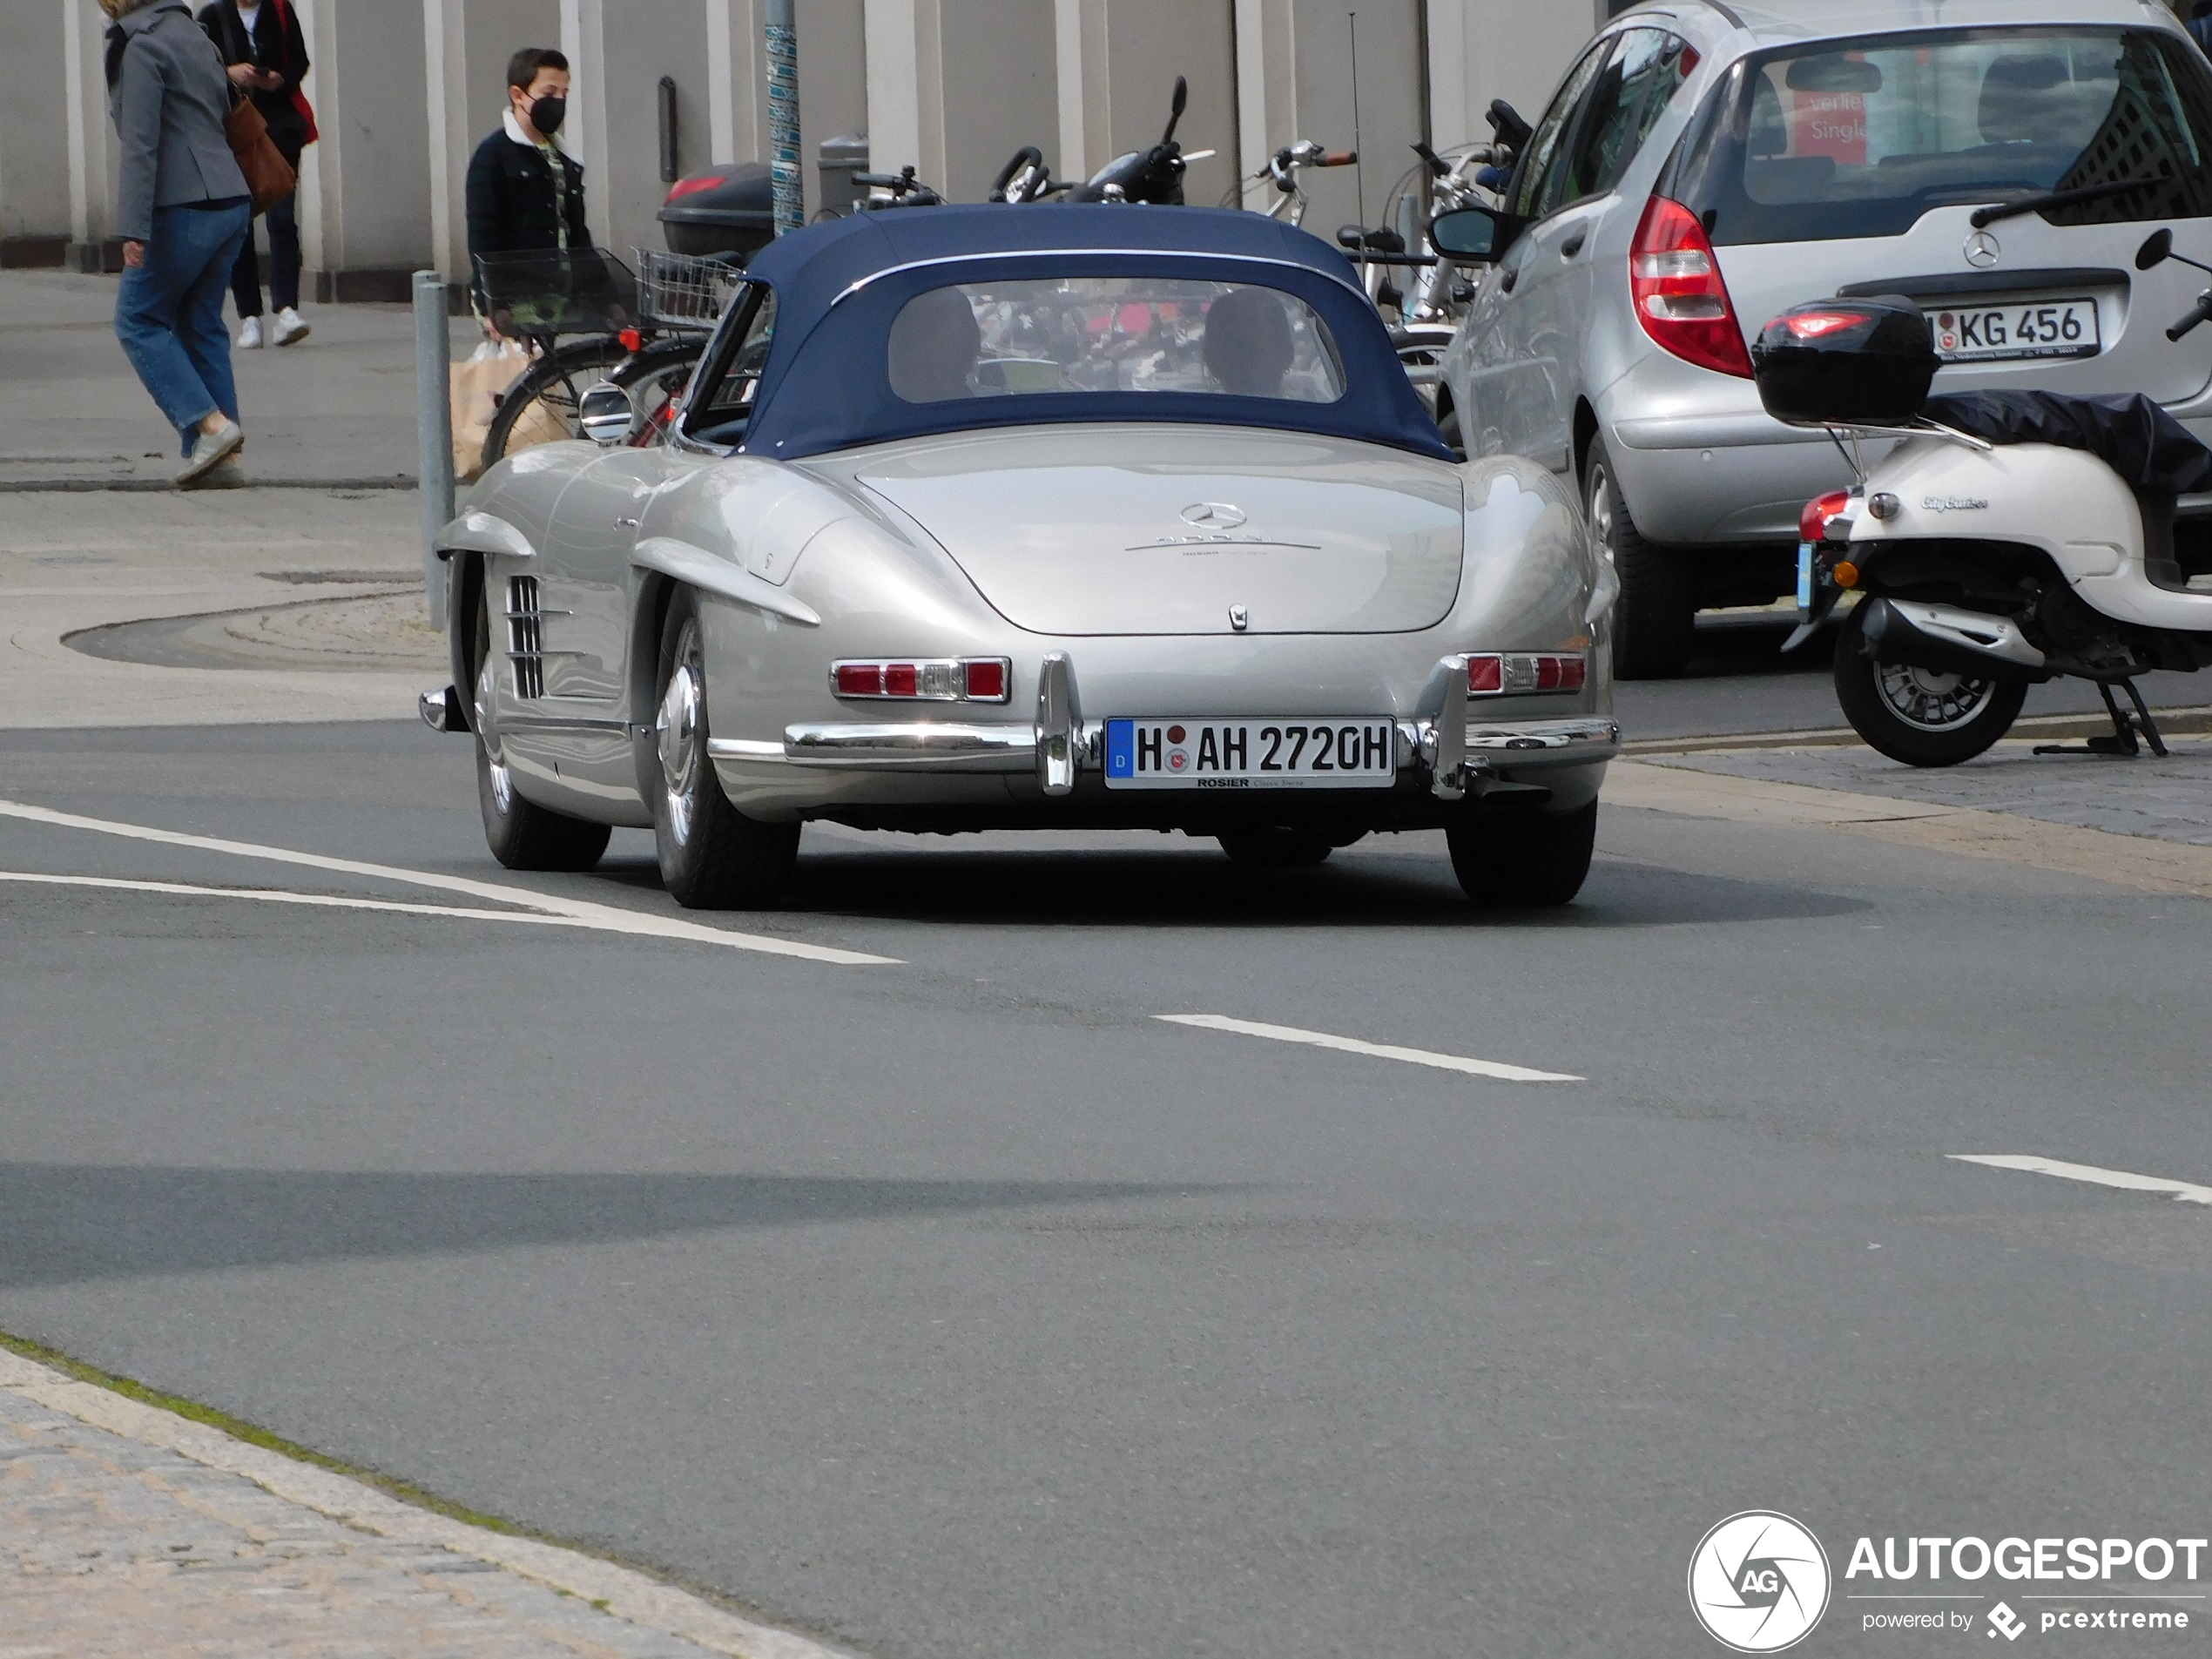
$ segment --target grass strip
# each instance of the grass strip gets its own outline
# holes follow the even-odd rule
[[[39,1343],[0,1330],[0,1347],[71,1378],[208,1427],[246,1444],[353,1480],[416,1507],[474,1527],[507,1535],[529,1539],[585,1554],[597,1554],[570,1542],[451,1501],[410,1483],[353,1465],[291,1441],[260,1426],[202,1403],[162,1393],[137,1379],[110,1373]]]

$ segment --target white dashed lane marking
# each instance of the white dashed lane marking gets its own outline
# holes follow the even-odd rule
[[[2027,1155],[1946,1155],[1953,1160],[2001,1169],[2040,1174],[2123,1190],[2167,1194],[2180,1202],[2212,1206],[2212,1187]]]
[[[1156,1019],[1179,1025],[1310,1046],[1367,1056],[1382,1058],[1498,1080],[1534,1082],[1586,1081],[1580,1076],[1399,1046],[1382,1044],[1329,1034],[1208,1014],[1159,1015]]]
[[[688,941],[735,949],[841,965],[896,965],[898,959],[701,925],[673,917],[597,904],[464,877],[441,874],[77,815],[12,801],[0,800],[0,817],[341,873],[401,882],[420,887],[455,893],[536,913],[537,916],[482,912],[498,920],[526,921],[545,919],[604,932]],[[425,906],[429,914],[455,915],[465,912]],[[209,889],[218,894],[243,890]]]

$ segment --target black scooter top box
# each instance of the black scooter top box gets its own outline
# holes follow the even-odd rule
[[[682,180],[675,186],[658,215],[670,251],[679,254],[724,257],[741,265],[775,237],[772,177],[767,165],[755,161],[719,165]]]
[[[1755,379],[1764,408],[1777,419],[1793,425],[1844,424],[1898,426],[1918,416],[1939,364],[1925,316],[1911,300],[1898,296],[1807,302],[1792,307],[1767,323],[1750,348]]]

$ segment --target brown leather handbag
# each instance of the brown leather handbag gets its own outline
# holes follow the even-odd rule
[[[235,100],[226,124],[226,139],[247,183],[252,202],[252,212],[257,217],[295,190],[298,174],[268,135],[266,123],[249,95]]]

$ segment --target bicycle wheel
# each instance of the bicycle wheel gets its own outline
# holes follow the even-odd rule
[[[629,442],[634,447],[654,447],[664,442],[706,341],[705,335],[688,335],[655,342],[627,358],[605,377],[630,392],[637,419]]]
[[[581,338],[546,352],[502,396],[486,435],[481,464],[487,469],[509,453],[539,444],[578,437],[581,430],[577,414],[582,395],[631,355],[616,336]]]

